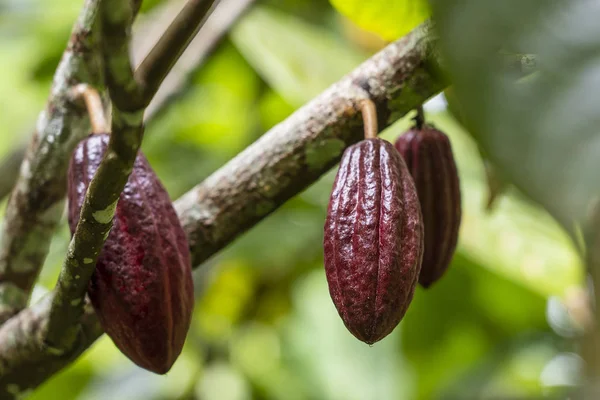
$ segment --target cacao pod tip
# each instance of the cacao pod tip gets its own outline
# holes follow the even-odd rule
[[[427,276],[424,274],[423,273],[422,278],[420,276],[419,283],[424,289],[428,289],[441,277],[435,277]]]

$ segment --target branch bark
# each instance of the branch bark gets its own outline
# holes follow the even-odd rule
[[[46,256],[52,235],[63,211],[63,202],[66,186],[65,175],[69,156],[75,144],[89,132],[89,123],[85,111],[69,102],[68,90],[71,86],[84,81],[92,85],[102,86],[101,64],[94,49],[98,47],[96,19],[100,0],[86,0],[83,10],[74,28],[68,45],[56,73],[47,106],[38,119],[37,128],[20,169],[20,174],[9,201],[2,229],[0,250],[0,324],[26,306],[33,285]]]
[[[82,208],[78,225],[72,239],[56,286],[45,336],[45,342],[48,351],[60,355],[71,349],[77,338],[79,330],[79,320],[84,311],[84,300],[89,281],[94,271],[97,258],[112,226],[112,221],[118,200],[132,170],[134,162],[142,140],[143,130],[143,112],[145,108],[142,87],[136,84],[130,60],[129,46],[131,27],[134,17],[134,9],[131,3],[118,0],[105,0],[101,2],[102,40],[102,51],[104,62],[106,80],[113,106],[112,113],[111,135],[106,153],[89,185]]]
[[[199,264],[224,247],[236,237],[316,180],[338,161],[346,147],[360,140],[363,135],[361,116],[357,107],[362,99],[371,99],[377,106],[380,126],[386,127],[443,89],[448,83],[439,73],[435,39],[431,32],[431,27],[427,22],[405,37],[387,47],[273,129],[202,183],[174,203],[189,237],[194,266]],[[93,312],[88,308],[82,318],[82,331],[75,346],[67,353],[56,355],[45,348],[40,333],[47,324],[52,293],[48,299],[21,313],[0,328],[0,397],[14,398],[14,392],[35,388],[62,367],[67,365],[95,341],[102,333]],[[31,360],[35,360],[37,375],[30,376]]]

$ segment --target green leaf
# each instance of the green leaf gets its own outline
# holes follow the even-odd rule
[[[369,1],[359,0],[330,0],[333,6],[341,13],[346,16],[363,29],[377,34],[383,38],[389,40],[394,40],[406,34],[429,17],[430,13],[428,5],[426,0],[373,0]]]
[[[600,3],[586,0],[527,1],[513,0],[502,1],[482,0],[437,0],[432,2],[442,47],[462,106],[479,135],[478,140],[492,160],[521,191],[543,206],[572,234],[580,225],[585,228],[591,212],[600,198],[600,140],[598,107],[600,88],[600,33],[596,19],[600,9]],[[536,55],[537,72],[521,80],[521,73],[505,66],[498,54],[498,50],[511,53],[531,53]]]
[[[549,329],[545,320],[545,299],[537,292],[525,287],[517,280],[503,277],[495,271],[489,270],[460,251],[455,256],[451,266],[445,276],[428,290],[418,288],[410,307],[402,323],[402,343],[406,357],[412,361],[416,375],[417,395],[414,399],[425,399],[438,398],[435,394],[465,373],[472,365],[492,350],[495,344],[532,329],[541,330]],[[460,391],[456,398],[468,398],[462,395]]]
[[[232,33],[232,40],[247,60],[270,86],[276,90],[286,101],[295,106],[300,106],[311,99],[358,65],[365,59],[366,55],[352,49],[345,43],[338,40],[332,32],[307,23],[290,15],[264,7],[255,7],[236,27]]]

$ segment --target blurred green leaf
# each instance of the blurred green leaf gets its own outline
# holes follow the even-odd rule
[[[317,26],[312,25],[290,15],[264,7],[257,6],[237,24],[232,33],[232,39],[240,51],[266,82],[280,94],[290,104],[299,106],[311,99],[362,62],[367,57],[339,40],[329,31]]]
[[[161,113],[148,125],[143,145],[143,150],[159,177],[164,183],[172,198],[176,198],[198,183],[254,140],[260,130],[260,117],[256,111],[255,106],[261,94],[261,83],[259,78],[231,43],[224,43],[203,67],[195,74],[186,91]]]
[[[388,40],[394,40],[406,34],[429,17],[430,12],[427,0],[372,0],[368,1],[354,0],[330,0],[331,3],[342,13],[363,29],[375,33]]]
[[[252,400],[250,387],[244,377],[227,363],[221,362],[212,365],[206,369],[202,378],[198,383],[195,391],[197,398],[205,400]]]
[[[597,109],[600,81],[598,73],[600,42],[600,31],[595,17],[600,13],[600,3],[586,0],[527,1],[435,0],[433,4],[442,45],[461,105],[481,136],[480,143],[492,160],[520,190],[545,207],[570,233],[576,230],[575,224],[585,224],[593,207],[598,203],[600,188],[597,172],[599,168],[600,135],[597,129],[600,119]],[[537,73],[517,82],[519,73],[505,67],[498,50],[506,52],[535,54]]]
[[[412,387],[398,342],[399,329],[373,346],[369,346],[359,341],[347,331],[330,298],[323,267],[319,265],[319,270],[311,273],[297,283],[293,293],[293,301],[296,312],[290,317],[285,327],[285,348],[291,352],[290,356],[294,362],[291,366],[294,372],[302,378],[310,392],[309,398],[328,400],[368,400],[412,398],[411,393]]]
[[[410,308],[402,323],[402,344],[407,358],[411,360],[416,371],[416,375],[419,399],[430,399],[443,388],[457,379],[475,363],[494,348],[494,344],[529,330],[547,330],[548,326],[545,322],[545,302],[544,298],[522,286],[489,271],[459,253],[455,256],[452,264],[445,276],[428,290],[418,289]]]
[[[282,121],[294,112],[295,108],[291,105],[278,93],[272,90],[268,90],[261,96],[259,106],[260,117],[263,131],[267,131],[277,124]]]
[[[544,333],[533,333],[518,336],[503,342],[449,386],[445,387],[437,398],[451,400],[458,398],[492,400],[500,398],[521,399],[565,399],[566,390],[577,382],[570,379],[572,363],[564,358],[565,353],[560,353],[561,343],[551,336]],[[548,371],[549,367],[555,371]]]
[[[169,140],[175,137],[178,141],[194,144],[207,150],[234,154],[248,143],[248,137],[258,120],[252,110],[253,104],[258,94],[259,80],[253,71],[232,45],[224,45],[194,77],[192,90],[186,93],[184,100],[168,110],[163,120],[152,129],[153,133],[159,130]]]

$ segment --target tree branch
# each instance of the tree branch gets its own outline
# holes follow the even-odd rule
[[[31,290],[45,259],[53,232],[62,213],[64,196],[66,190],[65,179],[69,156],[75,146],[89,131],[89,124],[85,111],[69,101],[67,92],[70,86],[84,81],[102,88],[101,63],[94,49],[98,47],[98,40],[91,28],[95,21],[99,0],[87,0],[79,22],[74,29],[70,44],[56,73],[53,92],[47,106],[52,118],[46,119],[47,115],[43,113],[40,119],[43,129],[47,129],[53,135],[46,135],[40,147],[33,147],[22,166],[22,174],[12,196],[7,210],[0,247],[0,324],[26,306]],[[140,103],[147,104],[150,100],[148,91],[138,95],[133,102],[129,96],[129,104],[123,104],[121,99],[125,94],[113,91],[113,98],[125,111],[128,107],[139,108]],[[197,21],[179,19],[185,23],[200,25],[204,14],[196,12]],[[158,102],[148,114],[148,119],[162,105]],[[139,7],[140,1],[130,2],[135,12]],[[212,45],[204,46],[204,57],[210,52]],[[226,29],[213,37],[215,41],[221,39]],[[177,38],[189,44],[189,39],[179,34]],[[38,146],[39,135],[35,135],[32,146]],[[183,67],[183,73],[189,73],[193,66]],[[184,49],[184,44],[178,45],[171,40],[171,45]],[[198,10],[207,6],[194,2]],[[238,16],[243,12],[243,7],[235,11]],[[180,54],[171,53],[168,57],[175,57]],[[252,2],[246,0],[245,8]],[[196,31],[186,30],[190,35]],[[169,97],[167,92],[162,101]],[[177,59],[171,59],[171,64]]]
[[[438,61],[435,49],[435,40],[430,33],[430,24],[424,24],[404,38],[390,45],[266,134],[255,143],[175,203],[189,238],[194,265],[197,265],[224,247],[236,237],[317,179],[339,160],[344,149],[363,137],[361,115],[356,107],[361,100],[369,98],[377,104],[380,126],[386,127],[444,88],[448,82],[438,73]],[[44,347],[39,333],[48,322],[48,300],[22,312],[0,328],[0,396],[9,396],[17,381],[19,391],[36,387],[83,352],[102,332],[92,311],[87,309],[81,322],[83,330],[76,347],[61,356],[57,356]],[[39,374],[29,377],[33,358]]]
[[[147,121],[168,103],[171,97],[181,91],[188,79],[189,74],[203,64],[208,57],[225,36],[231,26],[248,10],[255,0],[221,0],[214,9],[186,50],[165,79],[147,108],[145,114],[145,120]]]
[[[46,256],[52,235],[63,211],[63,202],[66,185],[65,177],[69,156],[75,144],[85,136],[90,128],[86,113],[69,101],[68,90],[74,84],[85,81],[92,85],[102,86],[102,74],[97,53],[93,50],[98,46],[95,22],[100,0],[86,0],[83,10],[74,28],[68,45],[55,75],[50,96],[45,109],[38,119],[37,128],[20,169],[20,174],[9,201],[1,233],[0,252],[0,324],[26,306],[33,285]]]
[[[130,31],[134,16],[132,4],[121,0],[104,0],[101,4],[102,38],[102,51],[104,60],[106,80],[113,106],[110,140],[105,155],[89,185],[82,207],[79,222],[70,244],[55,290],[45,340],[49,351],[61,355],[71,348],[77,338],[79,330],[79,320],[84,310],[84,300],[90,278],[94,272],[96,261],[111,228],[117,202],[130,174],[142,140],[144,102],[143,104],[141,87],[135,82],[129,56]]]
[[[215,48],[225,36],[232,24],[237,21],[256,0],[221,0],[217,5],[179,60],[167,76],[146,110],[144,117],[146,124],[167,104],[169,99],[182,90],[189,74],[202,65]],[[144,44],[149,41],[147,37],[160,37],[159,33],[165,31],[164,20],[171,21],[172,8],[178,5],[170,3],[148,22],[141,24],[139,31],[135,32],[133,42],[134,51],[133,56],[134,60],[140,60],[146,54]],[[4,198],[12,191],[19,174],[19,168],[24,157],[27,146],[23,145],[14,149],[0,164],[0,199]]]
[[[96,261],[111,227],[117,202],[130,174],[142,140],[143,130],[143,113],[156,89],[139,84],[139,77],[147,78],[149,83],[160,85],[162,80],[196,32],[201,21],[213,2],[190,0],[176,18],[140,67],[141,74],[134,74],[131,64],[129,50],[134,11],[131,3],[118,0],[104,0],[101,6],[102,40],[106,82],[113,106],[111,135],[106,153],[89,186],[76,230],[72,239],[55,289],[45,341],[49,351],[59,354],[65,353],[75,343],[79,330],[79,320],[83,312],[84,300],[89,281],[95,269]]]
[[[136,79],[144,88],[144,94],[147,106],[167,75],[180,56],[194,37],[213,5],[214,0],[188,0],[183,8],[164,33],[156,44],[137,69],[135,75]]]

